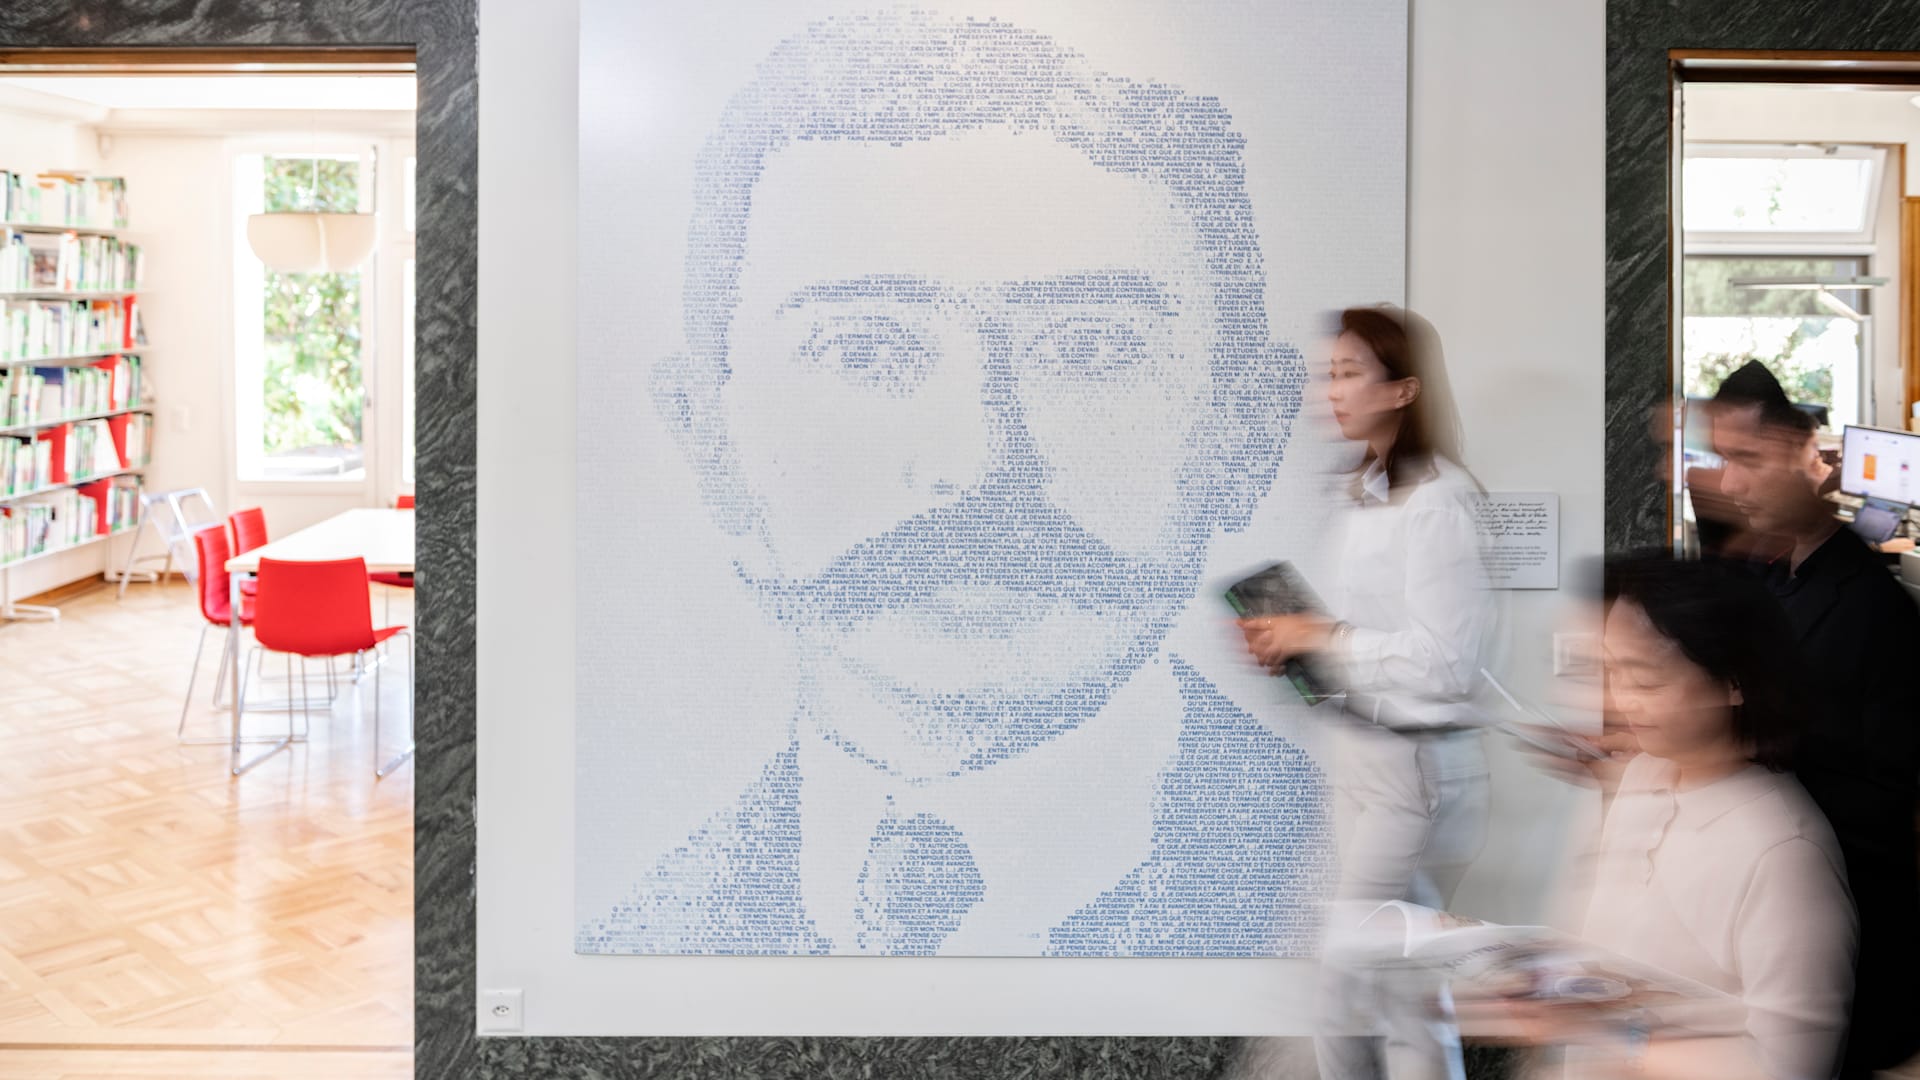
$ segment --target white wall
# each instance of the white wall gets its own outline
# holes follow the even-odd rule
[[[1583,564],[1602,553],[1604,337],[1604,4],[1599,0],[1414,0],[1410,162],[1409,306],[1431,319],[1443,340],[1462,417],[1469,463],[1489,491],[1549,491],[1561,494],[1562,590],[1508,593],[1505,664],[1513,689],[1542,701],[1584,701],[1584,689],[1551,679],[1552,643]],[[1539,918],[1577,806],[1594,809],[1571,789],[1536,773],[1501,742],[1489,741],[1494,753],[1494,813],[1486,852],[1463,883],[1454,907],[1500,922]]]
[[[577,957],[572,952],[572,619],[573,563],[573,367],[561,361],[529,381],[525,356],[570,357],[575,336],[571,277],[520,274],[524,206],[542,205],[546,263],[572,267],[577,115],[577,3],[482,0],[480,57],[479,650],[479,989],[523,989],[526,1031],[548,1034],[660,1033],[649,1012],[659,1002],[706,1017],[704,1034],[737,1028],[739,987],[787,989],[788,1030],[840,1034],[961,1032],[997,995],[1051,993],[1063,1015],[1032,1021],[1029,1032],[1304,1033],[1312,1022],[1312,972],[1299,962]],[[1566,572],[1601,546],[1604,68],[1603,0],[1417,0],[1413,5],[1409,302],[1432,318],[1445,338],[1476,469],[1489,489],[1559,491]],[[1559,787],[1500,755],[1494,843],[1462,889],[1458,907],[1499,918],[1533,918],[1543,905],[1576,799]],[[1550,633],[1560,613],[1555,593],[1512,597],[1512,662],[1520,688],[1546,696]],[[919,1024],[886,1025],[919,1009]]]
[[[353,127],[411,133],[411,114],[117,112],[79,107],[29,91],[0,86],[0,169],[86,168],[127,178],[130,226],[125,236],[143,248],[146,275],[140,305],[151,349],[144,368],[157,407],[152,464],[144,476],[148,491],[204,486],[221,515],[248,505],[264,508],[271,536],[281,536],[355,506],[371,505],[373,485],[242,484],[236,478],[231,424],[234,305],[230,274],[234,238],[230,141],[280,133],[303,137]],[[19,598],[121,566],[131,540],[121,539],[35,562],[13,571],[13,595]],[[398,402],[397,367],[382,387],[381,401]],[[150,535],[143,551],[161,551]],[[378,341],[398,340],[383,328]]]
[[[1877,144],[1904,147],[1908,157],[1903,194],[1920,195],[1920,111],[1911,102],[1915,87],[1895,90],[1845,90],[1825,87],[1722,84],[1688,84],[1684,90],[1684,131],[1688,141]],[[1906,423],[1905,378],[1899,350],[1900,297],[1902,290],[1900,258],[1900,205],[1902,188],[1895,154],[1889,155],[1868,273],[1888,278],[1888,284],[1871,291],[1869,302],[1874,324],[1871,364],[1875,409],[1863,422],[1871,425],[1901,429]]]

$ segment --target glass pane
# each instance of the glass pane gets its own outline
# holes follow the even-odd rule
[[[1685,262],[1683,290],[1683,358],[1687,397],[1710,398],[1726,376],[1749,361],[1760,360],[1773,372],[1793,401],[1828,408],[1831,426],[1858,422],[1862,339],[1860,324],[1822,305],[1815,291],[1741,288],[1730,285],[1731,278],[1864,274],[1864,259],[1789,259],[1690,257]],[[1867,290],[1836,294],[1857,310],[1866,311]]]
[[[1733,279],[1830,277],[1866,274],[1864,258],[1795,258],[1695,256],[1684,260],[1683,302],[1685,315],[1764,315],[1829,316],[1837,314],[1822,304],[1812,289],[1764,289],[1733,286]],[[1866,314],[1872,290],[1838,291],[1838,295],[1857,310]]]
[[[1787,158],[1689,156],[1683,164],[1684,226],[1690,232],[1857,232],[1866,228],[1874,162],[1856,157],[1793,157]]]
[[[267,268],[264,277],[264,370],[260,389],[263,411],[261,430],[265,479],[348,479],[363,476],[364,369],[363,365],[362,272],[288,274]],[[351,157],[269,157],[265,159],[265,201],[268,211],[309,210],[353,213],[361,204],[362,184],[371,185],[371,177],[363,177],[360,159]]]
[[[415,268],[415,259],[407,258],[403,268],[403,293],[401,309],[402,421],[402,479],[407,486],[415,483]]]

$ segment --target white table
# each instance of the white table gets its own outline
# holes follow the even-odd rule
[[[228,636],[230,689],[233,707],[231,771],[236,776],[293,743],[292,733],[245,762],[241,761],[241,638],[238,622],[242,607],[241,584],[243,577],[257,574],[262,559],[320,561],[361,557],[370,571],[407,572],[415,571],[414,510],[358,508],[343,513],[228,560],[225,565],[230,577],[230,599],[235,628]]]

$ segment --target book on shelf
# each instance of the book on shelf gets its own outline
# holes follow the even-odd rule
[[[37,502],[27,502],[0,507],[0,563],[12,562],[44,553],[53,541],[53,506]]]
[[[53,443],[49,440],[26,437],[2,437],[0,441],[0,481],[5,482],[0,494],[11,495],[37,490],[53,483]]]
[[[45,423],[138,407],[144,399],[139,357],[110,357],[86,366],[40,367],[17,366],[0,369],[0,426],[9,428]]]
[[[61,288],[62,235],[58,234],[38,233],[15,233],[23,242],[25,253],[24,266],[25,276],[11,288],[18,290],[34,290],[55,291]]]
[[[102,535],[122,531],[137,526],[140,508],[140,483],[137,477],[123,476],[90,482],[78,486],[75,490],[95,504],[96,535]]]
[[[111,460],[109,470],[143,468],[150,463],[153,416],[143,413],[127,413],[93,422],[105,425],[112,454],[100,460]]]
[[[127,224],[126,184],[124,178],[95,176],[75,171],[51,171],[32,176],[16,171],[0,171],[0,196],[4,201],[4,214],[0,216],[6,223],[56,225],[90,228],[122,228]]]
[[[138,289],[143,271],[140,247],[112,237],[63,233],[31,233],[8,229],[4,247],[0,249],[0,292],[89,292],[131,290]]]
[[[0,368],[0,427],[19,427],[39,422],[46,380],[39,369],[28,367]]]
[[[54,552],[135,526],[139,513],[138,484],[104,480],[92,484],[50,492],[0,508],[0,564]]]
[[[58,245],[58,291],[76,292],[138,289],[142,271],[140,247],[113,237],[69,233],[55,234]]]
[[[150,461],[152,417],[143,413],[123,413],[111,417],[55,424],[37,431],[30,437],[0,437],[0,478],[6,481],[0,495],[18,495],[57,485],[75,484],[126,470],[144,468]]]
[[[22,299],[0,300],[0,360],[19,360],[109,353],[117,349],[135,347],[139,329],[128,324],[134,306],[132,297],[121,299],[70,300]]]

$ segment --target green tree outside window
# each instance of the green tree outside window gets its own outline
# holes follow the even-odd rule
[[[291,274],[266,269],[264,291],[264,450],[268,458],[319,455],[356,450],[361,446],[364,405],[362,361],[362,282],[360,272]],[[359,208],[360,161],[352,159],[268,156],[264,162],[266,212],[309,210],[352,212]]]

